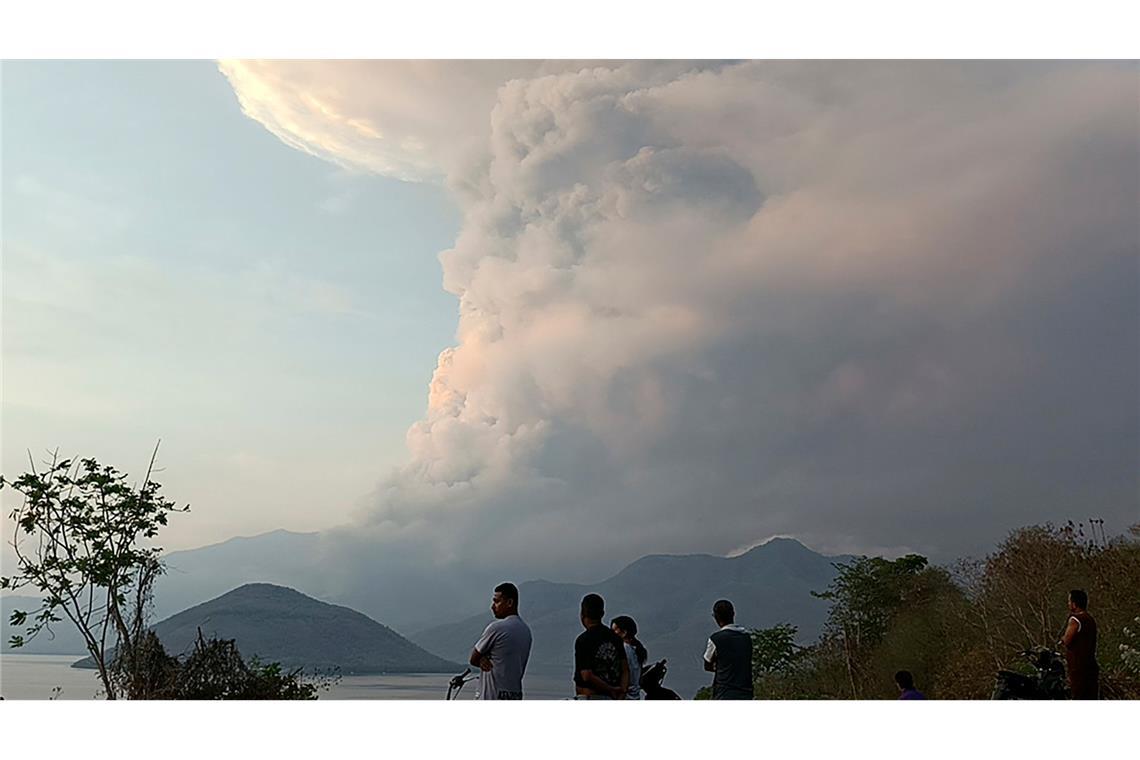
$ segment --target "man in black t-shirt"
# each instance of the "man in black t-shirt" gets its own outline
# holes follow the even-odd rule
[[[574,679],[576,694],[579,698],[592,699],[624,699],[627,693],[629,682],[629,670],[622,639],[607,626],[601,624],[604,613],[604,601],[598,594],[588,594],[582,599],[580,619],[585,630],[575,641],[575,664]]]

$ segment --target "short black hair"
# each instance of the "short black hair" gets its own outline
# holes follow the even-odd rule
[[[583,597],[581,604],[581,614],[588,619],[600,621],[604,616],[604,601],[602,597],[595,593],[591,593]]]
[[[899,687],[905,690],[914,689],[914,681],[913,676],[908,670],[900,670],[895,673],[894,680]]]
[[[713,612],[715,619],[719,622],[730,623],[734,622],[735,613],[733,604],[729,600],[723,599],[719,599],[713,606]]]
[[[504,599],[512,600],[517,608],[519,599],[517,587],[513,583],[507,582],[503,582],[494,588],[494,591],[501,594]]]
[[[1088,598],[1087,594],[1084,590],[1074,589],[1069,592],[1069,597],[1076,606],[1083,610],[1088,608]]]

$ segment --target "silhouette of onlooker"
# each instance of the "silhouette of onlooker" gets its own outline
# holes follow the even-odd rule
[[[532,643],[531,631],[518,615],[518,589],[513,583],[503,583],[495,587],[491,607],[495,620],[488,625],[474,647],[469,659],[470,664],[480,668],[481,676],[479,700],[519,700],[523,698],[522,683]]]
[[[706,670],[715,674],[712,686],[712,700],[753,700],[752,657],[752,640],[748,631],[734,623],[735,612],[731,601],[720,599],[713,605],[713,616],[720,629],[710,636],[704,656],[704,666]]]
[[[591,593],[582,598],[580,618],[585,631],[575,640],[575,659],[574,680],[577,698],[595,698],[625,699],[629,685],[629,671],[622,639],[601,622],[604,615],[604,600],[599,595]]]
[[[646,648],[637,638],[637,625],[632,617],[623,615],[611,619],[611,628],[615,634],[622,638],[629,670],[629,686],[627,697],[636,700],[641,698],[640,682],[642,670],[647,659],[648,655]]]
[[[1086,591],[1074,589],[1070,593],[1068,599],[1068,608],[1071,613],[1064,634],[1058,644],[1064,648],[1068,679],[1073,699],[1094,700],[1099,698],[1099,667],[1096,659],[1097,627],[1095,620],[1087,611],[1088,599]]]
[[[917,690],[914,683],[913,675],[908,670],[901,670],[895,673],[894,679],[900,693],[898,699],[903,700],[926,700],[924,694]]]

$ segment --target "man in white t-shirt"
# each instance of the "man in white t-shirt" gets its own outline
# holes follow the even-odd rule
[[[484,700],[519,700],[523,698],[522,683],[531,648],[532,640],[530,629],[518,615],[518,589],[513,583],[503,583],[494,588],[491,610],[496,619],[487,626],[473,650],[469,659],[471,665],[479,667],[481,672],[481,682],[477,698]]]

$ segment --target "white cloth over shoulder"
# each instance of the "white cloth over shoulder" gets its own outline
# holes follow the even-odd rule
[[[713,662],[716,652],[716,647],[712,639],[709,637],[704,655],[704,661],[709,663]],[[748,633],[747,629],[735,624],[727,624],[720,630],[732,630],[744,633]]]

